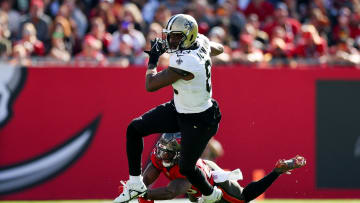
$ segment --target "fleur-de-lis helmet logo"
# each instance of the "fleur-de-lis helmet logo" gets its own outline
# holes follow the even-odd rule
[[[189,32],[193,29],[193,22],[192,22],[188,20],[187,19],[184,25],[185,29],[187,29],[188,33]]]

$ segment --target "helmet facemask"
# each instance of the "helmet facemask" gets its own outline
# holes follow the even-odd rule
[[[180,138],[175,138],[176,134],[168,134],[166,133],[162,135],[162,136],[159,140],[156,145],[156,157],[161,160],[164,167],[170,167],[174,165],[178,160],[180,156],[180,146],[179,142]]]
[[[168,49],[167,50],[168,53],[172,53],[177,51],[180,50],[189,49],[194,43],[196,39],[198,32],[198,26],[196,21],[192,16],[183,14],[178,14],[173,16],[172,16],[169,20],[165,29],[163,29],[163,39],[166,43]]]
[[[166,44],[167,51],[168,53],[172,53],[177,51],[183,48],[182,45],[183,43],[186,39],[186,37],[184,33],[179,31],[172,31],[164,29],[163,30],[163,40],[165,40]]]
[[[176,160],[175,159],[177,156],[178,152],[173,151],[169,150],[163,145],[160,143],[158,143],[156,151],[156,155],[158,159],[162,160],[162,164],[166,167],[170,167],[170,166],[174,165]]]

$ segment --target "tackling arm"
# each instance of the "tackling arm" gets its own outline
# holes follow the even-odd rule
[[[146,168],[143,174],[143,181],[144,183],[147,187],[153,183],[159,176],[161,172],[162,171],[160,171],[151,163],[149,163]]]
[[[184,179],[174,179],[176,180],[172,180],[166,187],[162,187],[153,189],[148,189],[148,190],[146,194],[146,199],[157,200],[166,200],[173,199],[178,196],[186,194],[187,190],[191,188],[191,184],[188,180]]]
[[[191,188],[191,184],[188,180],[184,179],[176,179],[172,181],[165,187],[163,187],[151,189],[149,188],[145,196],[145,199],[156,200],[166,200],[173,199],[178,196],[184,194],[188,191],[187,190]],[[143,174],[143,180],[145,185],[148,186],[152,184],[159,176],[161,172],[151,163],[149,163],[145,170]]]
[[[210,54],[211,56],[215,56],[220,54],[224,52],[224,48],[223,45],[222,45],[219,43],[212,41],[210,41],[211,52]]]

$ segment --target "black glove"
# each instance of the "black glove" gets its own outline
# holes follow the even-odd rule
[[[160,56],[166,51],[165,45],[165,41],[159,38],[155,38],[154,40],[151,40],[151,50],[147,51],[143,51],[148,54],[149,54],[149,64],[151,64],[155,66],[156,67]]]

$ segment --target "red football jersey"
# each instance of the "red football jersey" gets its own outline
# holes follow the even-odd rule
[[[156,149],[154,149],[151,155],[151,160],[152,164],[164,174],[169,180],[181,179],[185,179],[187,178],[180,173],[179,165],[177,164],[176,164],[168,168],[164,167],[161,160],[157,158],[156,153]],[[213,179],[211,175],[211,170],[207,164],[201,159],[199,159],[196,164],[196,165],[205,175],[207,179],[211,185],[215,185]],[[190,190],[187,192],[189,193],[196,197],[200,197],[202,195],[198,189],[193,186],[192,186]]]

